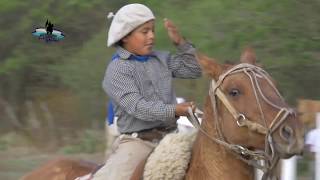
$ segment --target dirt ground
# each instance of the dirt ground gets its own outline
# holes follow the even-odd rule
[[[12,149],[9,151],[0,151],[0,180],[17,180],[27,173],[50,160],[60,157],[66,157],[85,160],[98,163],[102,163],[104,159],[104,153],[88,154],[76,154],[70,155],[55,153],[41,152],[25,148],[18,148],[16,149]]]

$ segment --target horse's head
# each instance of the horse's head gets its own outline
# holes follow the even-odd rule
[[[204,72],[210,76],[214,80],[210,86],[210,97],[213,110],[213,114],[216,124],[212,124],[220,132],[220,137],[230,144],[237,144],[252,150],[259,150],[268,151],[272,154],[276,153],[281,158],[288,158],[295,154],[301,154],[303,147],[303,125],[297,118],[296,113],[286,103],[276,88],[274,82],[268,74],[261,68],[256,65],[256,57],[252,49],[246,49],[241,56],[241,63],[236,65],[225,65],[219,64],[212,59],[198,53],[198,59]]]

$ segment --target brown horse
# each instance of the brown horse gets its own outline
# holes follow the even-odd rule
[[[264,175],[263,179],[276,179],[274,170],[280,158],[288,158],[296,154],[301,154],[303,147],[303,130],[302,125],[298,120],[293,110],[289,108],[275,87],[272,79],[265,71],[256,65],[256,58],[254,52],[250,49],[246,49],[241,56],[241,63],[237,65],[220,65],[212,59],[198,54],[198,60],[202,67],[203,71],[211,77],[210,90],[205,105],[203,120],[193,147],[191,161],[185,177],[188,180],[204,180],[208,179],[219,180],[247,180],[254,179],[254,167],[258,168],[264,171]],[[140,179],[140,176],[135,173],[131,179]],[[53,164],[50,169],[46,168],[45,171],[52,171]],[[49,176],[44,179],[54,179]],[[77,170],[73,167],[73,174]],[[60,172],[67,174],[71,172]],[[26,176],[25,179],[31,179]],[[86,170],[89,172],[90,168]]]
[[[205,105],[204,114],[204,119],[199,133],[193,147],[192,157],[188,171],[186,175],[186,179],[191,180],[196,179],[231,180],[235,179],[242,180],[254,179],[254,167],[264,170],[264,175],[263,179],[275,179],[274,169],[278,162],[279,158],[288,158],[296,154],[301,154],[303,149],[303,130],[302,123],[298,121],[295,112],[289,108],[275,87],[273,81],[267,73],[256,65],[256,57],[254,53],[251,49],[246,49],[241,56],[241,64],[233,66],[227,65],[220,65],[213,60],[207,57],[199,55],[199,61],[203,69],[216,83],[213,81],[210,88],[210,92]],[[259,163],[263,160],[264,164]]]

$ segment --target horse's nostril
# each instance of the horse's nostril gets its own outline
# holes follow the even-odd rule
[[[283,139],[284,140],[289,142],[293,134],[293,132],[292,128],[286,125],[282,127],[280,133],[280,135]]]

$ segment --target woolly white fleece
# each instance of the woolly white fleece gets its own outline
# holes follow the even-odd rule
[[[149,157],[146,163],[143,178],[145,180],[181,180],[184,178],[191,156],[192,146],[196,136],[196,131],[192,132],[184,133],[173,133],[166,135],[163,139],[155,149],[154,151]]]

